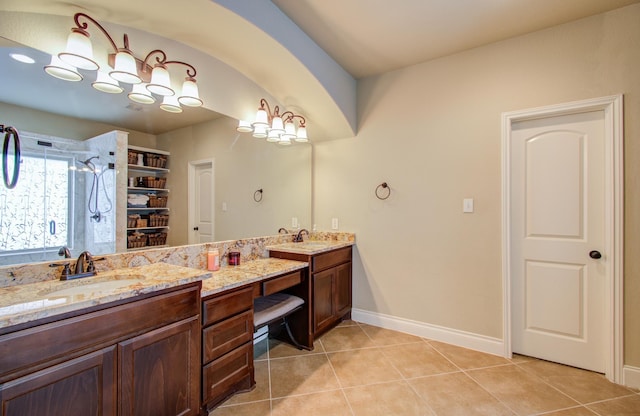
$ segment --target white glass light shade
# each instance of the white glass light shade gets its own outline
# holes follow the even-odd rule
[[[99,70],[97,73],[96,81],[93,82],[92,85],[96,90],[107,93],[120,93],[124,91],[117,81],[112,78],[106,73]]]
[[[256,114],[255,120],[253,123],[253,127],[260,126],[264,126],[265,128],[265,135],[266,133],[266,128],[268,125],[268,116],[266,110],[259,108]]]
[[[80,81],[83,79],[82,75],[78,72],[76,68],[64,62],[57,56],[53,55],[50,64],[44,67],[45,72],[54,77],[67,81]]]
[[[168,112],[175,113],[180,113],[183,111],[178,102],[177,97],[173,96],[165,96],[161,105],[160,106],[161,109]]]
[[[304,126],[300,126],[297,131],[297,133],[295,139],[296,142],[300,142],[305,143],[309,141],[307,136],[306,127]]]
[[[258,138],[266,138],[267,136],[267,130],[266,126],[262,125],[255,125],[254,128],[253,137]]]
[[[238,126],[236,130],[239,132],[247,133],[253,131],[253,128],[250,123],[244,120],[239,120]]]
[[[152,71],[150,83],[147,85],[147,89],[151,92],[158,95],[163,96],[172,96],[176,93],[174,91],[170,86],[170,76],[168,70],[164,66],[160,65],[155,65]]]
[[[193,78],[187,78],[182,85],[182,89],[181,94],[178,100],[181,104],[192,107],[199,107],[203,105],[203,101],[199,97],[199,93],[197,85]]]
[[[292,143],[289,137],[285,136],[281,136],[280,139],[281,140],[277,143],[280,145],[291,145]]]
[[[94,61],[92,46],[91,42],[87,34],[77,30],[72,31],[68,37],[65,51],[58,54],[58,57],[65,62],[77,68],[88,70],[97,70],[100,66]]]
[[[267,141],[270,142],[279,142],[280,138],[280,133],[276,131],[272,130],[270,130],[267,136]]]
[[[285,124],[284,128],[284,132],[281,136],[282,138],[286,138],[288,140],[292,139],[296,137],[295,126],[295,124],[291,121],[289,121]]]
[[[17,53],[9,53],[10,57],[15,60],[24,63],[28,64],[32,64],[36,62],[35,61],[34,59],[26,55]]]
[[[109,73],[110,76],[118,81],[130,84],[137,84],[142,82],[142,80],[137,74],[137,67],[135,59],[132,54],[124,50],[121,50],[116,54],[115,59],[114,70]]]
[[[147,84],[143,83],[133,85],[132,90],[128,95],[129,99],[135,102],[143,104],[153,104],[156,100],[150,92],[146,88]]]
[[[272,120],[271,131],[275,131],[278,135],[283,133],[285,132],[282,118],[278,116],[274,116]]]

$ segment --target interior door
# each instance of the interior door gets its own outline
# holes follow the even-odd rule
[[[607,280],[605,262],[611,261],[603,250],[605,243],[605,118],[604,111],[591,111],[575,114],[548,117],[516,122],[512,125],[511,180],[511,254],[512,346],[513,352],[545,359],[599,372],[605,372],[607,337],[604,306]]]
[[[213,165],[211,161],[194,164],[193,166],[192,184],[189,189],[193,189],[193,194],[188,198],[192,206],[189,211],[192,217],[190,224],[193,224],[192,228],[192,232],[189,240],[190,244],[203,243],[214,241],[214,188]]]

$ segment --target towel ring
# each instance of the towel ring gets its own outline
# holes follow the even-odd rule
[[[17,185],[19,174],[21,153],[19,136],[16,129],[8,126],[0,125],[0,133],[5,132],[2,154],[2,160],[3,180],[7,189],[13,189]],[[9,145],[11,137],[13,140],[13,146],[14,150],[13,161],[13,171],[11,181],[9,178],[8,158],[9,152]]]
[[[381,200],[385,200],[389,197],[391,193],[391,189],[387,183],[385,182],[382,183],[376,187],[375,194],[377,198]],[[380,190],[382,189],[380,188],[388,190],[387,191],[386,196],[382,196],[381,193],[384,194],[384,192]]]
[[[263,188],[256,190],[253,195],[253,198],[255,202],[261,202],[263,197]]]

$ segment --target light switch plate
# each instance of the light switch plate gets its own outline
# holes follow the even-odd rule
[[[222,202],[222,211],[225,212],[227,211],[227,204],[226,202]]]
[[[467,198],[463,199],[463,212],[466,213],[473,213],[474,211],[474,202],[473,198]]]
[[[338,230],[339,226],[338,218],[332,218],[331,226],[333,230]]]
[[[296,217],[292,217],[291,224],[292,228],[294,228],[294,229],[298,227],[298,218]]]

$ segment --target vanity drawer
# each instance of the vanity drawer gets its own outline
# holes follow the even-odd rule
[[[222,320],[239,313],[253,308],[253,289],[250,287],[212,298],[203,301],[203,327]]]
[[[251,341],[244,345],[226,354],[207,365],[203,367],[203,400],[205,403],[227,393],[235,384],[240,382],[244,379],[251,376],[253,369],[252,357],[253,353],[253,345]]]
[[[346,247],[344,248],[335,250],[325,253],[313,256],[312,260],[311,265],[312,272],[316,272],[344,263],[351,261],[352,257],[352,247]]]
[[[302,279],[301,271],[297,271],[263,282],[262,285],[262,296],[267,296],[279,292],[283,290],[301,283]]]
[[[239,346],[253,340],[253,311],[249,310],[208,327],[203,330],[203,363],[207,363],[221,356]]]

